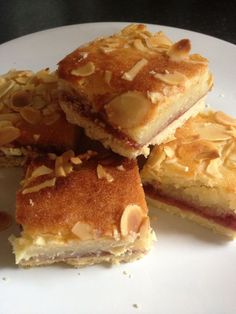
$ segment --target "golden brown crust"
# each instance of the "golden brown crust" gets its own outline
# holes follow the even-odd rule
[[[150,34],[144,25],[132,25],[111,37],[99,39],[79,48],[66,57],[59,63],[58,74],[62,79],[60,87],[63,92],[60,103],[67,116],[68,120],[84,128],[91,138],[100,140],[106,148],[108,146],[116,152],[125,156],[134,157],[148,151],[148,147],[156,135],[164,130],[167,126],[186,112],[206,94],[212,85],[212,77],[209,72],[207,60],[199,55],[189,55],[190,47],[190,42],[186,39],[174,44],[162,33]],[[77,122],[71,117],[76,111],[78,116]],[[122,151],[126,150],[119,142],[124,143],[127,147],[127,153]],[[117,143],[113,145],[110,141],[113,137]],[[103,138],[98,138],[97,133]]]
[[[57,177],[55,186],[45,188],[33,193],[21,194],[25,189],[30,187],[35,186],[52,178],[54,174],[45,175],[38,177],[26,187],[18,191],[16,201],[16,219],[18,224],[23,224],[24,230],[32,234],[43,233],[49,233],[54,234],[59,232],[66,235],[72,236],[71,230],[78,221],[88,224],[101,233],[112,233],[114,228],[120,231],[120,219],[126,207],[130,204],[135,204],[141,207],[145,217],[147,210],[136,161],[131,161],[115,155],[105,158],[95,157],[85,161],[65,177]],[[55,161],[44,158],[39,158],[30,164],[27,176],[34,169],[41,165],[45,165],[53,170]],[[99,178],[98,165],[102,165],[105,171],[105,177]],[[110,175],[112,179],[110,181],[106,173]]]

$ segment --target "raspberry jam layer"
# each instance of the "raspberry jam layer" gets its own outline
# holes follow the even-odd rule
[[[224,209],[224,214],[218,215],[214,215],[214,213],[213,208],[207,207],[197,206],[193,206],[193,204],[190,204],[182,200],[178,200],[171,197],[169,197],[165,195],[156,189],[151,185],[148,184],[143,186],[146,194],[151,198],[166,204],[167,205],[178,207],[180,210],[188,212],[192,212],[215,223],[225,227],[233,230],[236,231],[236,214],[232,213],[232,209]],[[211,213],[209,213],[209,210],[211,210]],[[225,213],[227,210],[229,213]]]

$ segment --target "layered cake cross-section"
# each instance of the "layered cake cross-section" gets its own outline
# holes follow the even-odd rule
[[[36,73],[29,71],[20,71],[12,70],[0,77],[0,166],[16,166],[21,164],[30,156],[32,157],[39,153],[46,152],[53,152],[61,153],[68,149],[75,149],[80,135],[79,128],[68,123],[58,103],[58,79],[55,73],[50,73],[47,68]]]
[[[157,207],[190,219],[230,237],[236,237],[236,142],[236,120],[222,112],[206,111],[187,121],[184,126],[176,130],[174,139],[154,148],[150,156],[141,173],[145,191],[151,204]]]
[[[20,237],[11,236],[10,240],[16,257],[16,263],[21,266],[35,266],[63,262],[76,266],[83,266],[102,262],[115,263],[134,260],[140,258],[148,252],[154,238],[154,233],[150,226],[147,207],[136,161],[109,154],[102,155],[90,150],[76,157],[73,151],[68,151],[58,157],[52,154],[37,158],[28,165],[21,189],[17,192],[16,203],[16,221],[23,228]]]
[[[59,62],[58,75],[62,79],[61,88],[62,92],[60,104],[70,122],[84,128],[87,135],[91,138],[99,141],[106,147],[123,156],[130,158],[149,154],[149,144],[159,144],[171,134],[190,117],[202,110],[204,103],[204,97],[212,86],[212,76],[209,71],[208,60],[197,54],[190,54],[191,44],[187,38],[174,43],[162,32],[152,33],[148,31],[145,25],[139,24],[132,24],[110,37],[100,38],[80,47]]]

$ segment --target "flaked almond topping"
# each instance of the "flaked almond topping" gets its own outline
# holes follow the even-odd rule
[[[12,81],[8,81],[4,82],[4,83],[0,85],[0,98],[1,98],[9,92],[7,91],[11,91],[9,90],[14,86],[14,82]]]
[[[66,175],[65,171],[63,167],[63,160],[62,156],[58,156],[56,159],[55,164],[55,173],[56,177],[65,177]]]
[[[46,125],[50,125],[55,123],[59,120],[61,116],[60,113],[56,112],[50,115],[45,116],[43,119],[43,123]]]
[[[4,114],[0,114],[0,121],[11,121],[13,124],[20,120],[21,118],[20,114],[16,113],[6,113]]]
[[[4,84],[5,84],[6,80],[5,78],[1,77],[0,78],[0,86]]]
[[[40,137],[40,134],[33,134],[33,137],[36,143],[39,139]]]
[[[98,179],[102,179],[104,178],[110,183],[114,181],[114,179],[105,169],[102,165],[98,164],[97,169],[97,173]]]
[[[177,151],[177,155],[181,158],[185,159],[186,160],[195,160],[200,161],[198,160],[213,159],[219,157],[219,153],[218,149],[215,144],[206,140],[200,139],[202,140],[198,140],[191,142],[187,142],[186,144],[182,144],[178,147]]]
[[[73,234],[74,234],[79,238],[82,240],[88,240],[93,239],[93,230],[92,226],[86,223],[80,221],[76,223],[71,230]]]
[[[112,72],[108,70],[106,70],[105,73],[104,79],[107,84],[110,85],[110,83],[112,76]]]
[[[146,238],[151,230],[150,222],[149,217],[145,217],[142,222],[139,230],[140,236],[141,239]]]
[[[116,49],[109,47],[100,47],[100,49],[103,53],[108,54],[111,52],[112,52]]]
[[[139,50],[143,52],[147,52],[147,47],[145,46],[144,45],[141,39],[135,39],[133,43],[134,47],[138,50]]]
[[[53,170],[50,168],[44,165],[40,166],[33,171],[31,175],[31,177],[35,178],[40,176],[49,174],[53,173]]]
[[[125,169],[123,165],[122,164],[116,167],[119,171],[125,171]]]
[[[17,139],[20,135],[20,130],[18,128],[11,126],[7,126],[0,128],[0,146],[2,146],[10,143]]]
[[[32,187],[27,188],[22,191],[22,194],[25,195],[25,194],[37,192],[48,187],[52,187],[55,186],[56,180],[56,178],[52,178],[52,179],[44,181],[44,182]]]
[[[228,133],[227,132],[226,128],[222,125],[217,124],[213,123],[205,123],[201,124],[197,124],[195,127],[196,132],[198,133],[201,139],[203,139],[211,141],[222,141],[227,140],[231,138],[231,135]]]
[[[13,126],[11,121],[3,120],[1,121],[0,122],[0,128],[11,126]]]
[[[46,100],[41,96],[37,95],[33,97],[32,103],[34,108],[36,109],[40,109],[44,108],[47,104]]]
[[[215,118],[217,122],[223,124],[227,126],[235,126],[236,128],[236,119],[233,118],[223,112],[219,111],[215,113]]]
[[[148,165],[148,167],[149,167],[154,170],[159,170],[159,169],[161,166],[162,162],[166,159],[166,155],[164,151],[164,150],[157,146],[155,149],[155,153],[151,156],[150,161]]]
[[[151,101],[153,104],[158,103],[163,97],[164,96],[160,93],[158,92],[153,92],[147,91],[147,96]]]
[[[140,92],[134,91],[130,91],[116,97],[109,103],[105,107],[108,118],[111,123],[119,127],[124,128],[131,128],[141,124],[145,120],[148,113],[151,107],[151,101]]]
[[[231,154],[234,150],[235,148],[235,144],[234,140],[230,140],[232,141],[228,141],[226,145],[224,145],[222,152],[222,157],[224,160],[228,158],[229,154],[230,156]]]
[[[156,40],[157,45],[160,46],[171,46],[173,44],[171,40],[161,31],[157,33],[154,36]]]
[[[45,83],[56,83],[58,80],[56,75],[54,74],[56,73],[48,73],[50,72],[46,69],[47,70],[42,70],[38,72],[37,72],[35,76],[40,80]]]
[[[42,116],[39,110],[32,107],[26,106],[28,107],[22,107],[24,108],[20,109],[20,114],[23,119],[27,122],[31,124],[37,124],[41,122]]]
[[[164,146],[164,151],[167,157],[172,158],[175,156],[175,151],[169,146]]]
[[[140,60],[127,72],[126,72],[122,75],[122,79],[130,81],[132,81],[135,77],[142,69],[143,67],[147,65],[148,62],[146,58],[145,60],[144,58]]]
[[[145,215],[144,214],[142,209],[139,205],[133,204],[129,204],[125,208],[120,221],[120,225],[121,235],[124,237],[128,236],[130,234],[134,233],[138,233],[143,219]]]
[[[206,173],[209,174],[214,177],[221,178],[222,176],[222,175],[219,170],[219,168],[222,163],[221,158],[215,158],[217,159],[210,160],[210,161],[206,169]]]
[[[198,54],[193,54],[191,55],[190,55],[188,60],[184,60],[184,61],[188,61],[189,63],[202,64],[206,65],[208,64],[208,60],[200,55]]]
[[[56,160],[57,156],[56,154],[52,153],[48,153],[48,158],[51,160]]]
[[[183,39],[179,41],[172,45],[167,53],[169,57],[175,61],[178,61],[183,59],[187,59],[190,51],[191,49],[191,44],[189,40],[187,39]]]
[[[185,75],[179,72],[175,71],[174,73],[167,73],[163,74],[159,73],[154,74],[154,77],[162,81],[167,84],[172,85],[182,85],[186,82],[187,78]]]
[[[21,148],[5,147],[0,147],[0,150],[7,156],[22,156],[22,150]]]
[[[18,112],[19,111],[23,108],[21,107],[29,106],[31,102],[32,98],[32,96],[30,92],[26,91],[18,91],[14,93],[11,98],[11,104],[10,106],[13,110]]]
[[[189,167],[181,164],[182,163],[176,162],[172,164],[174,168],[178,171],[183,172],[188,172],[189,171]]]
[[[82,160],[77,156],[76,157],[72,157],[71,156],[70,161],[73,163],[71,164],[78,165],[82,163]]]
[[[93,62],[89,62],[84,65],[78,68],[71,71],[71,73],[72,75],[84,77],[89,76],[95,72],[95,66]]]
[[[84,59],[86,59],[87,58],[89,53],[87,52],[80,52],[81,57]]]

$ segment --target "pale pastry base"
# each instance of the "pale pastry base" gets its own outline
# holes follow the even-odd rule
[[[159,133],[146,144],[137,148],[131,147],[127,145],[124,141],[116,138],[106,131],[104,127],[94,123],[93,121],[79,114],[71,103],[63,101],[60,102],[63,111],[65,112],[67,119],[70,123],[78,125],[84,128],[87,136],[91,138],[99,141],[107,148],[111,148],[115,152],[123,156],[133,159],[140,155],[148,156],[150,152],[149,146],[162,143],[172,136],[177,128],[181,126],[191,117],[197,115],[201,111],[205,109],[205,97],[203,97],[181,116],[176,120],[175,120],[162,131]]]
[[[161,210],[164,210],[172,214],[178,215],[182,218],[186,218],[207,228],[208,228],[217,233],[219,233],[233,239],[236,238],[236,231],[216,223],[195,213],[190,211],[186,211],[182,210],[178,207],[173,205],[167,204],[159,200],[153,199],[149,197],[146,194],[146,198],[149,204]]]
[[[104,263],[113,264],[118,264],[122,262],[132,262],[139,259],[143,257],[146,253],[140,251],[140,252],[136,251],[138,252],[130,252],[123,255],[111,255],[83,257],[77,258],[63,259],[59,259],[55,261],[54,259],[50,259],[43,261],[38,261],[35,257],[35,261],[34,259],[26,261],[22,260],[20,261],[19,266],[24,267],[29,267],[42,266],[49,265],[57,263],[65,263],[72,266],[77,267],[83,267],[91,265]]]

